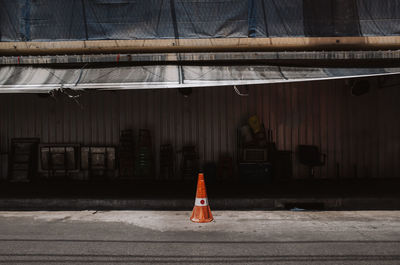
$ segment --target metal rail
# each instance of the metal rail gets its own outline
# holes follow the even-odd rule
[[[387,51],[308,51],[296,52],[292,51],[280,52],[221,52],[199,53],[153,53],[131,54],[99,54],[51,55],[21,56],[6,56],[0,57],[0,65],[24,65],[47,64],[66,64],[107,63],[147,63],[151,64],[168,63],[214,63],[235,62],[258,63],[274,61],[303,61],[326,60],[331,62],[338,61],[383,61],[387,60],[396,61],[400,60],[400,50]]]

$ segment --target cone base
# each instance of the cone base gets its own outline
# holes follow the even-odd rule
[[[206,223],[210,222],[214,220],[209,206],[195,206],[193,209],[192,215],[191,215],[190,219],[192,222],[201,223]]]

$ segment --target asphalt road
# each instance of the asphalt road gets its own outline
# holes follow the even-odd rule
[[[249,211],[219,211],[213,212],[216,221],[208,224],[196,224],[189,221],[190,212],[154,211],[109,211],[105,212],[79,211],[77,212],[0,212],[0,264],[186,264],[353,264],[400,264],[400,211],[331,212]]]

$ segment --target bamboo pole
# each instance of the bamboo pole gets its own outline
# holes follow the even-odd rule
[[[241,51],[307,51],[352,50],[395,50],[400,49],[400,36],[387,36],[383,37],[309,37],[287,38],[220,38],[198,39],[161,39],[139,40],[105,40],[71,41],[33,42],[0,42],[0,55],[33,55],[56,54],[93,54],[116,53],[179,52],[218,52]]]

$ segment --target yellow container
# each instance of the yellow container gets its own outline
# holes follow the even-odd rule
[[[258,115],[253,115],[255,116],[251,116],[248,120],[248,123],[252,129],[255,135],[256,134],[259,132],[260,132],[261,128],[261,124],[257,116]]]

